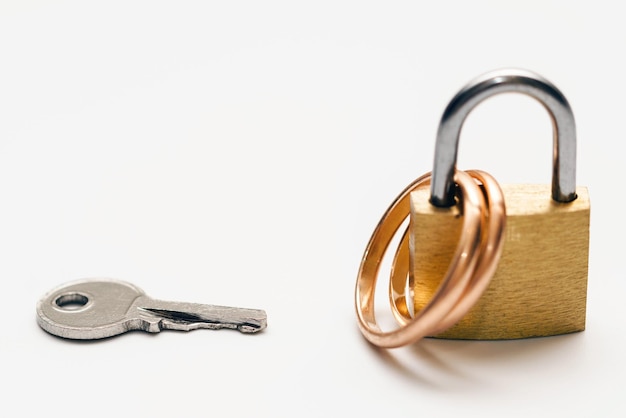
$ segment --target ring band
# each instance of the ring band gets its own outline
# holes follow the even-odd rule
[[[488,225],[483,231],[479,253],[479,259],[472,277],[461,298],[432,332],[431,336],[440,333],[455,325],[475,304],[488,286],[496,270],[503,249],[506,214],[504,198],[502,191],[497,182],[490,174],[477,170],[468,170],[467,173],[480,182],[485,199],[485,209],[484,214]],[[408,227],[397,249],[390,274],[390,302],[393,314],[399,324],[404,325],[411,321],[413,316],[406,300],[406,285],[409,280],[409,289],[414,290],[413,277],[408,276],[409,262]]]
[[[367,340],[380,347],[393,348],[413,343],[426,336],[436,329],[458,302],[472,277],[480,257],[479,248],[482,242],[483,228],[482,211],[485,206],[485,200],[482,192],[470,174],[456,170],[453,178],[458,186],[463,216],[462,234],[452,262],[442,282],[429,303],[409,322],[394,330],[386,332],[381,330],[376,321],[374,306],[374,299],[378,272],[385,253],[396,232],[410,212],[409,203],[410,193],[420,187],[430,185],[431,173],[423,175],[408,186],[394,201],[384,214],[374,231],[364,253],[358,273],[355,294],[355,302],[359,328]]]

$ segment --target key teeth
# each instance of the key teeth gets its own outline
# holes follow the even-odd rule
[[[158,321],[153,321],[147,322],[148,328],[149,329],[146,329],[147,332],[156,333],[160,332],[161,330],[165,329],[164,326],[163,319],[159,319]]]
[[[265,329],[267,324],[265,316],[258,318],[246,318],[245,322],[223,322],[204,319],[190,313],[150,308],[140,308],[145,314],[140,323],[135,329],[141,329],[148,332],[157,333],[164,329],[188,331],[199,329],[210,329],[214,330],[225,329],[234,329],[247,334],[256,333]]]

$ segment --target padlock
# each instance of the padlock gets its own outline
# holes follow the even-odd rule
[[[576,186],[576,138],[574,115],[566,98],[553,84],[537,74],[523,70],[498,70],[477,78],[460,90],[444,111],[438,131],[431,188],[411,192],[410,200],[409,247],[409,274],[413,286],[415,311],[422,309],[431,298],[450,262],[461,233],[462,219],[454,199],[453,175],[456,163],[459,136],[463,122],[472,109],[486,98],[502,92],[520,92],[535,98],[544,106],[552,118],[554,132],[552,185],[501,185],[506,205],[506,225],[502,255],[494,276],[478,302],[457,324],[435,337],[441,338],[495,340],[557,335],[585,330],[590,214],[590,205],[587,187]]]

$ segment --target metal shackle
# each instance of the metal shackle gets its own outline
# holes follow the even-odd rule
[[[457,157],[458,145],[461,128],[468,114],[483,100],[499,93],[510,92],[517,92],[529,95],[541,103],[550,115],[553,125],[553,149],[552,198],[558,202],[569,202],[576,199],[576,133],[574,116],[567,99],[554,85],[542,77],[530,71],[517,69],[504,69],[487,73],[474,79],[459,91],[450,102],[443,113],[438,130],[435,151],[430,203],[439,207],[448,207],[455,204],[453,178]]]

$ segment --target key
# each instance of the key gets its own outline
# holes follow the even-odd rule
[[[37,321],[40,327],[49,333],[63,338],[88,340],[106,338],[133,330],[141,330],[153,333],[166,329],[189,331],[202,328],[209,329],[236,329],[243,333],[255,333],[264,329],[267,324],[266,312],[262,310],[156,300],[149,297],[138,287],[126,282],[107,279],[87,279],[67,283],[48,292],[37,304]]]

